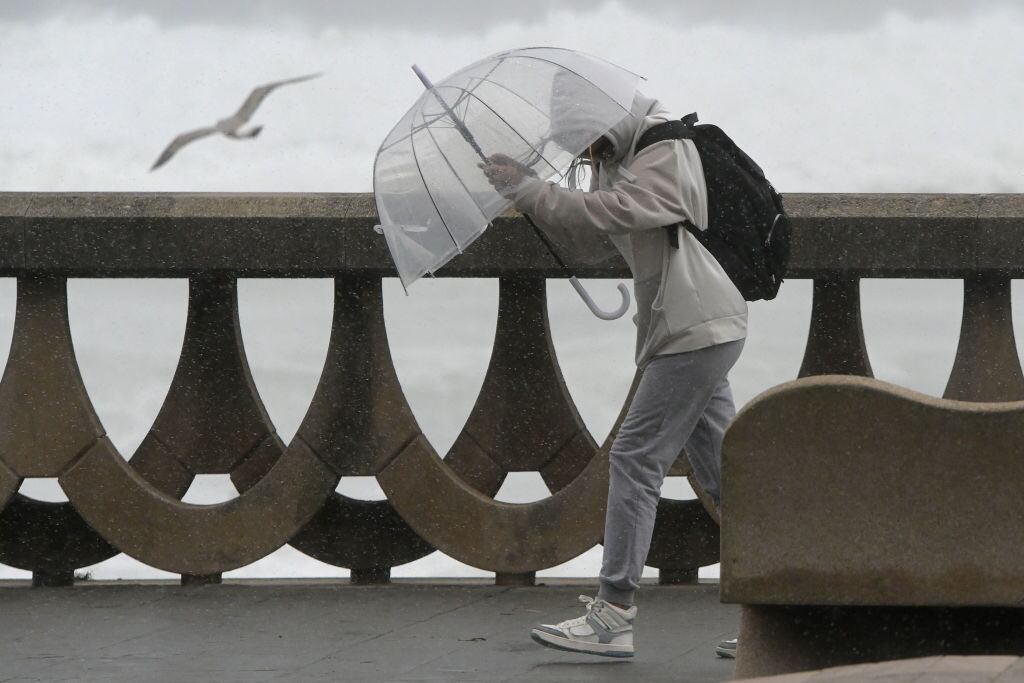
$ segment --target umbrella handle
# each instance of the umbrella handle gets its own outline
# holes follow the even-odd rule
[[[579,282],[575,276],[569,278],[570,283],[594,315],[603,320],[614,320],[620,318],[628,311],[630,304],[630,297],[627,286],[622,283],[618,283],[618,289],[622,297],[622,302],[617,310],[610,312],[604,311],[598,307],[589,294]]]

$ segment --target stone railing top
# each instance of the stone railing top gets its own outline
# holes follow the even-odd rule
[[[395,274],[383,238],[371,230],[377,219],[372,195],[363,193],[6,193],[0,193],[0,275],[47,274],[84,277],[178,277],[216,274],[255,277],[322,277],[346,273],[370,276],[390,276]],[[788,194],[784,197],[793,221],[793,246],[790,277],[960,277],[982,273],[1024,278],[1024,195],[910,194]],[[463,254],[437,273],[443,277],[565,277],[523,219],[510,214],[502,218]],[[617,258],[595,266],[582,264],[565,254],[568,263],[582,277],[629,277],[625,264]]]

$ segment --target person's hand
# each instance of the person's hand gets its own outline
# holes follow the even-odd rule
[[[487,163],[478,164],[490,184],[500,192],[516,187],[526,175],[537,175],[534,171],[506,155],[498,153],[488,157]]]

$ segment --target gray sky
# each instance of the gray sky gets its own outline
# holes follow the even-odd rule
[[[512,1],[448,0],[427,3],[420,0],[382,0],[374,3],[363,0],[292,0],[286,3],[275,0],[155,0],[142,1],[124,0],[8,0],[0,5],[0,19],[33,21],[59,15],[78,17],[109,13],[132,16],[149,15],[162,24],[173,25],[210,23],[239,25],[286,21],[301,23],[311,28],[369,26],[421,27],[437,32],[470,32],[512,22],[531,24],[544,20],[552,11],[588,12],[613,3],[608,0],[516,0]],[[656,19],[674,22],[679,27],[714,24],[802,31],[826,29],[844,31],[861,29],[879,22],[887,13],[897,12],[918,20],[975,14],[995,8],[1013,8],[1020,4],[1012,0],[834,0],[826,3],[819,0],[739,0],[727,3],[720,0],[647,0],[627,4],[631,11]]]

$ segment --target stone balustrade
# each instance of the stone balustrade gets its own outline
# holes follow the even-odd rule
[[[14,339],[0,388],[0,562],[31,571],[36,584],[68,584],[74,571],[122,552],[190,582],[216,581],[221,573],[254,562],[286,543],[324,562],[351,569],[354,582],[386,582],[391,569],[439,549],[460,561],[495,573],[498,583],[532,584],[536,571],[569,561],[601,541],[609,443],[597,444],[576,411],[553,352],[545,299],[545,279],[565,276],[522,220],[507,216],[436,276],[499,278],[499,313],[493,351],[481,393],[461,433],[443,459],[418,427],[394,373],[383,318],[381,279],[394,274],[384,242],[375,232],[372,196],[361,194],[288,194],[0,193],[0,275],[18,278]],[[959,353],[945,394],[959,399],[999,401],[1024,397],[1010,314],[1009,282],[1024,275],[1024,195],[867,195],[787,194],[794,229],[790,278],[814,279],[811,325],[800,375],[839,374],[871,376],[858,309],[860,277],[962,278],[966,284]],[[172,277],[190,280],[188,319],[179,364],[165,403],[138,450],[119,454],[94,412],[78,371],[69,331],[66,291],[68,277]],[[319,385],[295,437],[287,445],[276,434],[249,373],[239,327],[235,279],[241,277],[333,277],[336,285],[332,338]],[[699,567],[719,562],[718,527],[697,500],[661,500],[649,562],[666,582],[693,581]],[[509,504],[493,499],[507,472],[539,471],[552,494],[531,504]],[[190,505],[180,500],[198,474],[229,474],[241,495],[216,505]],[[57,477],[69,499],[65,504],[33,500],[16,492],[25,477]],[[376,476],[387,500],[359,501],[335,492],[341,476]],[[595,266],[577,263],[566,259],[580,277],[629,277],[621,260]],[[683,457],[672,474],[688,474]]]

